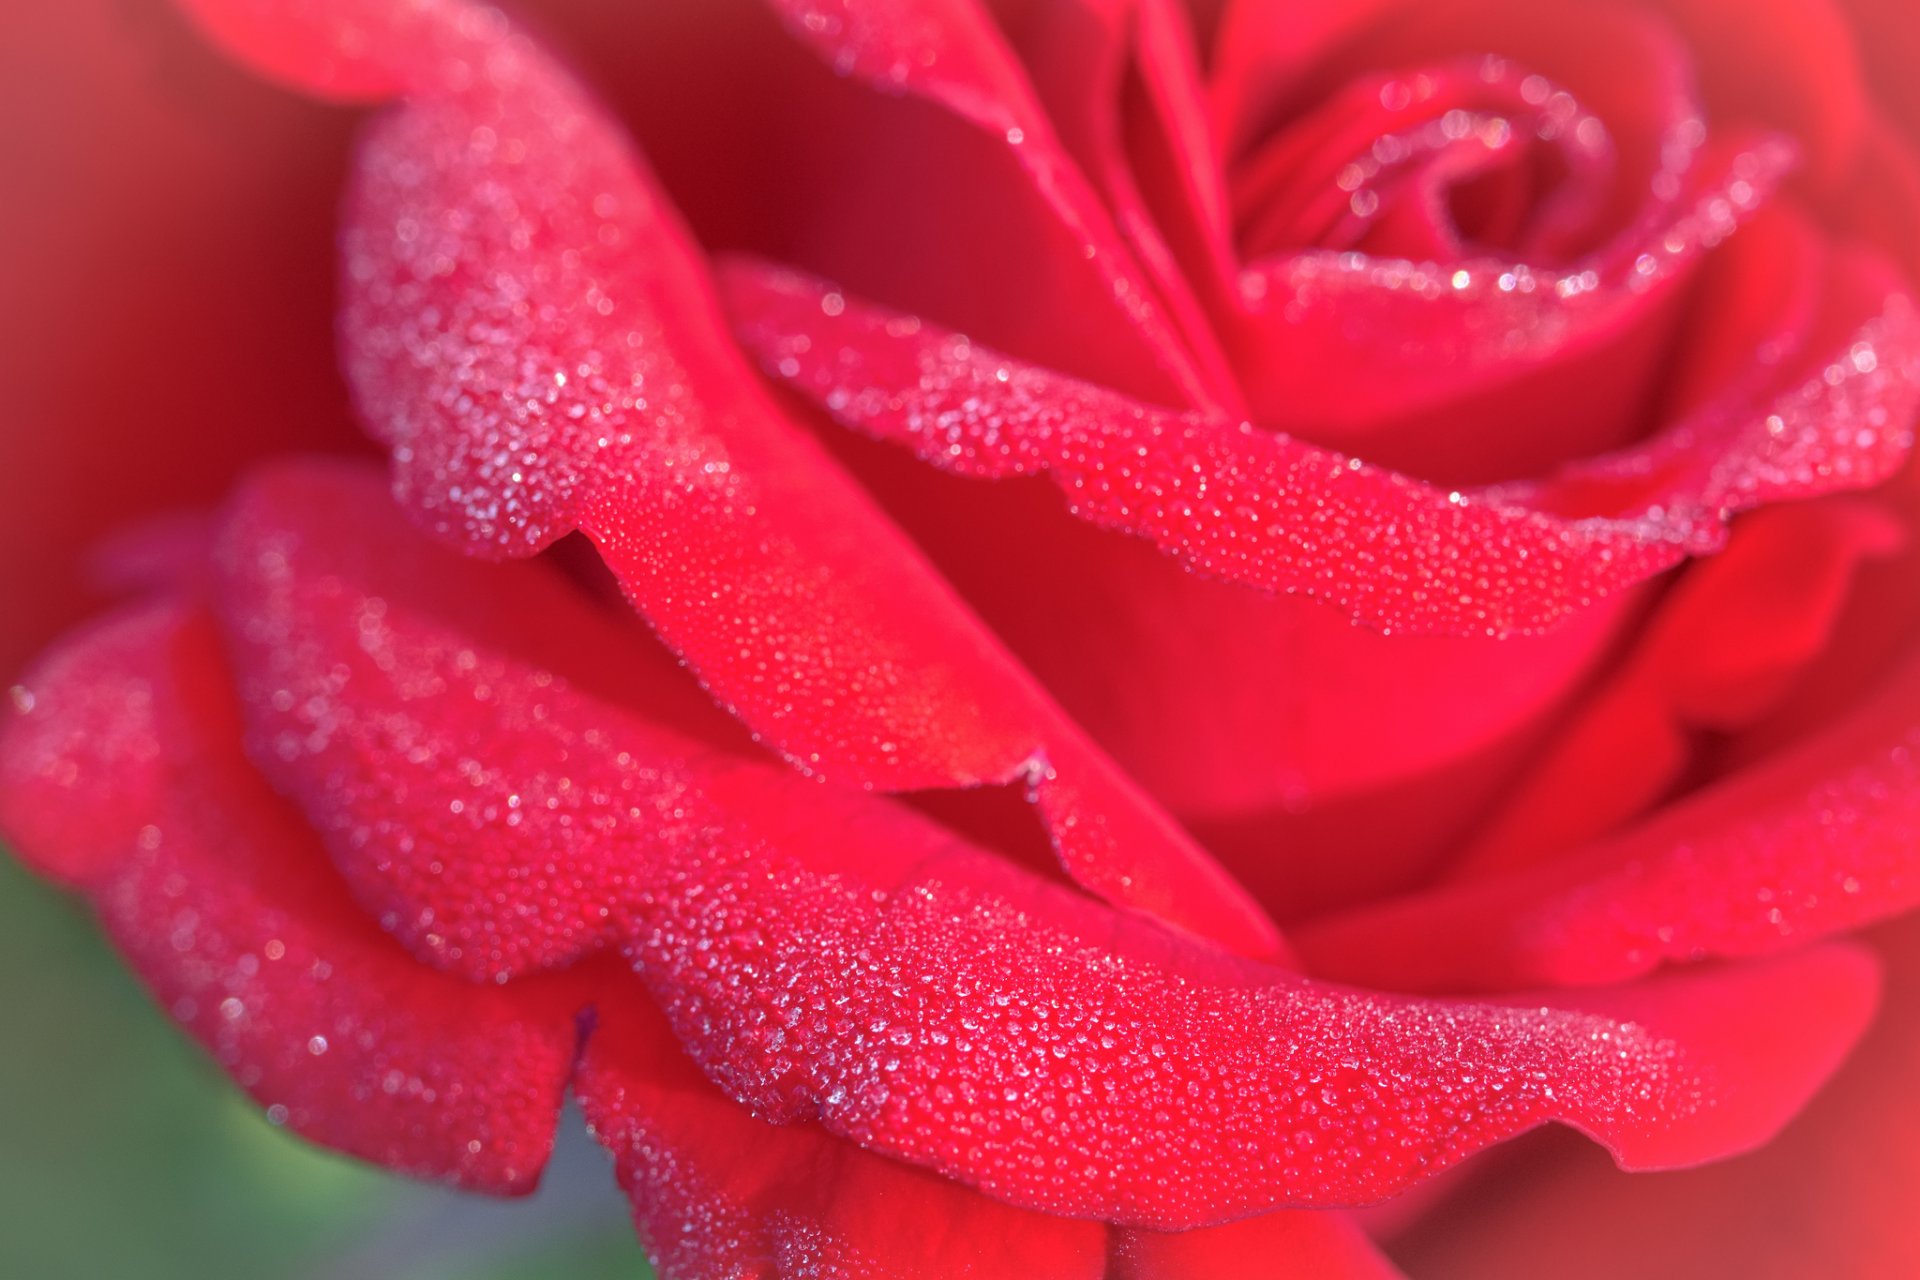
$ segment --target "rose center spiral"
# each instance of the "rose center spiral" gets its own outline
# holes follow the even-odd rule
[[[1603,240],[1621,158],[1606,124],[1565,87],[1508,59],[1488,55],[1355,79],[1312,112],[1287,124],[1235,166],[1229,176],[1236,240],[1243,262],[1307,247],[1362,252],[1373,256],[1445,261],[1485,254],[1546,265],[1568,262]],[[1689,156],[1670,155],[1655,178],[1656,197],[1663,177],[1672,197]]]

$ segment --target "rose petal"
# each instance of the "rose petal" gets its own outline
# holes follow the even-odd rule
[[[1873,294],[1883,313],[1847,335],[1832,364],[1758,413],[1738,417],[1720,406],[1704,420],[1682,423],[1643,450],[1595,462],[1535,499],[1564,507],[1592,477],[1607,476],[1650,501],[1642,511],[1609,504],[1610,519],[1559,520],[1518,505],[1519,491],[1496,491],[1490,499],[1444,492],[1278,434],[1157,409],[977,347],[961,336],[844,296],[823,282],[758,264],[734,262],[722,270],[722,288],[742,342],[767,368],[864,433],[913,445],[925,460],[976,477],[1050,473],[1077,512],[1099,524],[1146,536],[1198,569],[1266,589],[1299,591],[1342,606],[1358,620],[1399,630],[1496,633],[1537,628],[1674,563],[1678,540],[1718,535],[1700,528],[1701,510],[1741,509],[1773,499],[1870,485],[1886,477],[1906,455],[1920,380],[1920,321],[1904,297]]]
[[[1567,1010],[1521,995],[1502,1005],[1424,1002],[1319,985],[1216,950],[1031,877],[905,809],[721,752],[597,699],[448,622],[436,600],[473,589],[474,564],[418,558],[367,509],[287,534],[302,505],[285,482],[257,494],[230,536],[229,631],[263,765],[307,810],[356,884],[384,879],[399,903],[391,924],[426,960],[487,969],[490,943],[567,929],[577,949],[617,936],[692,1054],[726,1093],[771,1118],[807,1122],[1033,1209],[1166,1228],[1220,1221],[1282,1203],[1339,1204],[1377,1198],[1498,1138],[1558,1117],[1597,1135],[1634,1167],[1689,1162],[1744,1148],[1768,1135],[1831,1067],[1872,1006],[1870,971],[1840,952],[1582,996]]]
[[[426,970],[380,932],[348,898],[309,831],[246,764],[212,628],[204,617],[162,604],[97,625],[65,642],[15,693],[15,710],[0,741],[0,823],[32,862],[84,887],[118,947],[163,1005],[278,1122],[317,1141],[402,1171],[506,1195],[531,1191],[548,1155],[575,1049],[579,988],[565,980],[537,981],[499,992]]]
[[[1671,542],[1600,522],[1574,523],[1467,500],[1304,443],[1251,428],[1161,411],[1095,387],[1024,365],[929,325],[844,296],[822,282],[757,264],[734,262],[721,272],[722,289],[742,342],[764,365],[862,432],[912,445],[923,459],[963,474],[986,477],[1049,473],[1084,519],[1147,537],[1199,570],[1267,590],[1298,591],[1339,605],[1358,621],[1396,630],[1464,634],[1536,629],[1674,564],[1683,552]]]
[[[974,0],[768,0],[796,38],[810,45],[836,69],[896,93],[924,97],[1007,142],[1035,185],[1105,279],[1108,293],[1129,311],[1133,325],[1146,334],[1189,404],[1209,406],[1237,399],[1229,370],[1176,273],[1163,260],[1151,277],[1140,270],[1094,190],[1055,131],[1055,120],[1068,129],[1087,121],[1053,116],[1043,107],[988,10]],[[1135,245],[1163,259],[1164,247],[1145,224],[1135,199],[1123,200],[1116,210]],[[1099,31],[1114,15],[1101,16],[1095,4],[1080,14],[1095,26],[1095,33],[1080,32],[1076,45],[1097,59],[1099,45],[1114,33]],[[1111,181],[1116,175],[1113,166],[1102,165],[1094,177]],[[1191,344],[1198,342],[1201,357],[1197,367]]]
[[[1909,456],[1920,393],[1920,313],[1898,272],[1888,260],[1862,248],[1829,254],[1816,312],[1798,349],[1778,353],[1785,378],[1768,385],[1768,361],[1760,360],[1759,377],[1738,380],[1694,413],[1629,448],[1571,464],[1540,483],[1509,486],[1498,491],[1504,498],[1569,514],[1665,513],[1674,524],[1714,525],[1731,513],[1767,503],[1877,485],[1893,475]]]
[[[1871,112],[1856,36],[1841,5],[1829,0],[1678,0],[1662,9],[1694,53],[1707,119],[1764,125],[1794,137],[1802,146],[1815,182],[1831,184],[1849,172],[1869,125]]]
[[[1491,252],[1433,261],[1308,248],[1251,264],[1241,276],[1245,315],[1232,344],[1256,419],[1267,425],[1452,487],[1532,477],[1570,460],[1626,445],[1646,432],[1645,407],[1684,318],[1682,307],[1702,260],[1768,200],[1793,166],[1794,150],[1779,137],[1746,138],[1708,143],[1678,202],[1663,202],[1597,253],[1546,269]]]
[[[1762,717],[1825,651],[1862,567],[1906,546],[1906,529],[1885,507],[1860,499],[1828,499],[1764,509],[1736,521],[1727,550],[1693,568],[1675,587],[1636,639],[1634,650],[1563,727],[1446,877],[1456,881],[1524,865],[1612,830],[1669,792],[1696,756],[1691,736],[1706,731],[1733,733]]]
[[[1718,785],[1667,808],[1629,832],[1535,869],[1358,911],[1310,929],[1300,944],[1316,972],[1431,991],[1620,981],[1669,961],[1766,954],[1885,918],[1920,903],[1920,758],[1920,665],[1909,663],[1871,703],[1781,757],[1745,768]]]
[[[1393,1249],[1397,1258],[1422,1280],[1469,1280],[1537,1274],[1541,1258],[1551,1258],[1556,1280],[1610,1280],[1627,1275],[1652,1280],[1689,1280],[1709,1276],[1738,1276],[1745,1280],[1802,1280],[1809,1275],[1894,1280],[1920,1273],[1920,1225],[1913,1212],[1912,1190],[1920,1176],[1920,1112],[1914,1105],[1913,1082],[1920,1069],[1920,920],[1911,917],[1880,931],[1874,942],[1888,963],[1888,991],[1883,1014],[1837,1078],[1782,1135],[1761,1152],[1710,1169],[1630,1178],[1566,1151],[1543,1153],[1445,1205]]]
[[[924,1278],[1024,1276],[1040,1280],[1099,1280],[1105,1273],[1107,1231],[1101,1224],[1018,1210],[933,1174],[867,1152],[810,1124],[769,1125],[721,1094],[677,1048],[669,1028],[640,989],[630,989],[615,1008],[608,1008],[588,1044],[575,1088],[595,1136],[616,1156],[621,1182],[633,1200],[636,1224],[655,1265],[667,1280],[707,1280],[715,1276]]]
[[[325,89],[350,55],[352,83],[400,86],[422,96],[381,121],[365,142],[346,213],[343,336],[349,377],[374,431],[393,445],[397,490],[426,525],[476,554],[525,555],[578,528],[593,538],[637,605],[725,704],[804,767],[890,790],[1025,781],[1070,870],[1093,888],[1254,954],[1279,945],[1269,921],[1224,872],[1152,807],[1056,709],[855,486],[759,392],[720,325],[696,249],[613,124],[497,13],[457,0],[431,0],[400,18],[386,44],[381,7],[292,5],[279,26],[280,0],[202,0],[236,48]]]
[[[1209,311],[1230,295],[1232,276],[1221,175],[1206,117],[1195,54],[1177,0],[1068,0],[1029,7],[1000,18],[1062,143],[1098,190],[1189,349],[1204,368],[1217,401],[1235,407],[1240,399]]]

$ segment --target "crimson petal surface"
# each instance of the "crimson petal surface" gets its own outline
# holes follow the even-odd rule
[[[816,400],[843,422],[875,436],[908,444],[927,461],[975,477],[1049,473],[1085,519],[1145,536],[1203,572],[1271,590],[1299,591],[1341,606],[1357,620],[1396,630],[1467,634],[1535,629],[1678,562],[1685,552],[1679,539],[1656,530],[1557,520],[1542,514],[1470,500],[1318,447],[1241,424],[1160,410],[1103,389],[1025,365],[926,323],[845,296],[825,282],[750,262],[734,262],[721,272],[722,289],[742,342],[774,374]]]
[[[721,1094],[678,1049],[666,1024],[649,1008],[646,993],[633,989],[590,1039],[575,1086],[593,1133],[616,1157],[620,1179],[634,1201],[636,1226],[666,1280],[707,1280],[715,1276],[853,1280],[857,1277],[961,1277],[1048,1280],[1102,1280],[1108,1232],[1100,1223],[1037,1214],[1000,1203],[934,1174],[866,1152],[812,1124],[769,1125]]]
[[[499,992],[424,968],[376,927],[347,896],[313,835],[247,764],[213,629],[204,614],[159,604],[101,623],[68,639],[14,690],[14,713],[0,738],[0,824],[31,862],[83,887],[112,939],[164,1006],[278,1122],[315,1140],[401,1171],[502,1194],[531,1191],[547,1158],[576,1049],[579,988],[550,978]]]
[[[342,331],[348,377],[372,429],[392,446],[398,493],[426,526],[475,555],[529,555],[577,528],[594,540],[638,607],[722,702],[805,770],[887,790],[1017,783],[1028,787],[1067,869],[1090,888],[1252,954],[1275,954],[1280,942],[1266,915],[1063,715],[863,493],[760,389],[723,328],[697,250],[615,125],[560,70],[492,10],[455,0],[399,7],[201,0],[195,10],[244,55],[320,91],[405,91],[414,97],[376,124],[364,142],[345,215]]]
[[[1662,811],[1636,828],[1529,870],[1359,910],[1308,928],[1300,944],[1318,973],[1432,991],[1621,981],[1667,962],[1770,953],[1906,911],[1920,899],[1920,665],[1909,663],[1868,704],[1798,747]]]
[[[1248,424],[1160,410],[977,346],[964,337],[843,295],[826,282],[748,261],[728,263],[720,279],[740,340],[768,369],[862,432],[909,445],[926,461],[979,478],[1048,473],[1085,519],[1144,536],[1204,572],[1266,589],[1298,591],[1340,606],[1358,621],[1392,630],[1470,634],[1535,630],[1722,540],[1725,514],[1756,503],[1877,483],[1898,466],[1909,448],[1920,373],[1920,321],[1903,295],[1886,298],[1883,313],[1844,335],[1831,363],[1763,409],[1741,415],[1722,408],[1698,422],[1683,423],[1648,448],[1591,463],[1590,473],[1630,476],[1647,501],[1642,509],[1574,519],[1522,504],[1518,493],[1447,491]]]
[[[1167,1229],[1215,1222],[1285,1203],[1338,1205],[1380,1198],[1492,1141],[1554,1118],[1596,1134],[1630,1167],[1710,1159],[1764,1140],[1832,1067],[1873,1006],[1872,967],[1844,950],[1553,1000],[1518,994],[1494,1003],[1435,1003],[1324,985],[1221,951],[1042,881],[897,805],[712,747],[602,700],[447,621],[446,600],[486,589],[491,610],[513,614],[513,588],[491,569],[429,548],[368,502],[343,526],[327,485],[286,476],[255,491],[230,529],[222,597],[260,763],[307,811],[357,884],[386,880],[393,927],[426,959],[486,976],[495,957],[448,941],[551,936],[546,962],[617,943],[661,1003],[683,1043],[725,1093],[771,1119],[808,1122],[1029,1208]]]

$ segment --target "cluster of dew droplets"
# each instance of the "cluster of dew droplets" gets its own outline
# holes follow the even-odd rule
[[[1028,1207],[1170,1225],[1283,1201],[1323,1203],[1374,1199],[1491,1141],[1553,1116],[1569,1117],[1629,1148],[1686,1120],[1708,1087],[1677,1044],[1628,1023],[1578,1012],[1429,1003],[1330,988],[1190,942],[1033,879],[907,811],[853,791],[827,791],[774,766],[714,755],[431,619],[420,596],[390,591],[376,610],[348,565],[270,537],[231,563],[261,583],[247,598],[236,657],[262,762],[331,838],[350,873],[391,895],[400,935],[433,961],[490,977],[505,945],[519,963],[552,963],[611,938],[626,952],[692,1054],[725,1091],[770,1120],[814,1120],[861,1144],[940,1169]]]
[[[1469,634],[1535,629],[1675,562],[1679,538],[1643,527],[1554,520],[1539,513],[1426,485],[1339,453],[1242,424],[1158,409],[1016,360],[920,321],[859,302],[806,277],[740,262],[722,274],[737,333],[768,370],[816,399],[842,422],[880,438],[901,441],[941,468],[983,478],[1049,472],[1077,513],[1098,523],[1142,535],[1204,572],[1266,590],[1302,592],[1344,607],[1359,620],[1389,630]]]
[[[1542,76],[1527,73],[1504,58],[1489,55],[1475,61],[1460,78],[1474,85],[1483,101],[1437,111],[1426,109],[1439,89],[1434,74],[1387,77],[1355,88],[1373,94],[1389,117],[1408,116],[1409,124],[1382,133],[1335,172],[1334,185],[1346,199],[1346,225],[1325,229],[1319,238],[1322,247],[1336,247],[1328,241],[1354,242],[1378,221],[1401,186],[1422,168],[1451,162],[1471,172],[1490,159],[1508,156],[1531,140],[1559,147],[1567,156],[1562,188],[1550,195],[1551,209],[1533,213],[1535,222],[1559,212],[1561,220],[1579,221],[1591,216],[1591,206],[1602,201],[1618,157],[1604,121],[1580,105],[1571,93]],[[1676,194],[1679,186],[1670,171],[1654,178],[1654,191]],[[1691,156],[1676,156],[1672,158],[1683,167]]]

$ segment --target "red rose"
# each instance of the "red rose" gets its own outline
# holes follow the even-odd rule
[[[24,422],[7,502],[16,658],[91,604],[75,564],[109,526],[128,527],[91,563],[136,600],[64,637],[22,677],[0,748],[0,825],[36,868],[81,890],[161,1002],[279,1122],[392,1168],[500,1193],[533,1186],[570,1091],[614,1156],[665,1275],[1390,1276],[1345,1208],[1389,1200],[1410,1274],[1909,1275],[1920,1263],[1903,1201],[1920,1179],[1903,1085],[1916,1056],[1912,928],[1839,941],[1920,899],[1915,495],[1907,459],[1920,384],[1917,20],[1894,3],[1194,3],[1165,0],[723,0],[624,6],[553,0],[519,23],[473,0],[187,0],[183,8],[237,62],[329,106],[245,82],[160,16],[46,5],[5,53],[50,126],[13,112],[10,169],[46,179],[6,211]],[[1848,1074],[1761,1155],[1669,1179],[1627,1179],[1537,1143],[1484,1174],[1500,1196],[1393,1199],[1488,1145],[1557,1119],[1636,1170],[1699,1164],[1768,1144],[1873,1027]],[[352,451],[355,416],[392,461],[388,480]],[[1757,1214],[1792,1231],[1731,1239]],[[219,501],[212,518],[138,519]]]

